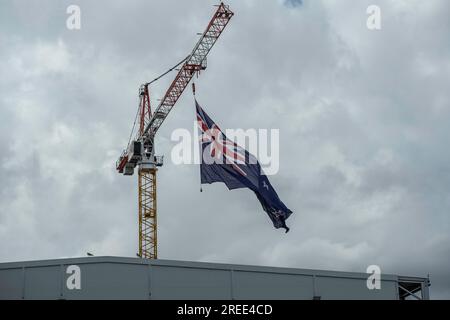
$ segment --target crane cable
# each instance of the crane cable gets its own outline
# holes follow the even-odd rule
[[[151,81],[144,84],[146,86],[147,86],[157,81],[166,75],[171,72],[191,57],[191,55],[189,55],[183,59],[174,66],[158,76]],[[136,114],[132,128],[127,145],[127,149],[130,144],[136,125],[137,120],[139,115],[140,105],[140,103],[137,111]]]
[[[172,71],[187,60],[188,59],[189,59],[191,55],[189,55],[186,57],[174,66],[168,70],[151,81],[145,84],[145,85],[149,85],[155,82],[166,75]]]
[[[138,116],[139,115],[140,107],[139,108],[138,106],[136,114],[132,128],[129,138],[127,145],[127,149],[126,147],[127,150],[129,146],[133,135],[134,129],[135,129]],[[140,106],[140,102],[139,105]]]

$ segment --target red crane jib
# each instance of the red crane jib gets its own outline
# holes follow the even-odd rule
[[[182,94],[196,72],[206,69],[206,58],[211,49],[234,14],[227,5],[221,3],[217,9],[204,32],[195,46],[191,54],[186,59],[175,78],[169,87],[160,103],[154,112],[149,122],[146,126],[144,130],[139,133],[138,139],[141,139],[145,134],[147,138],[153,139],[157,131],[167,116]],[[122,173],[128,161],[126,149],[117,161],[116,166],[117,170]]]
[[[154,136],[156,132],[189,83],[195,73],[206,68],[205,61],[206,57],[211,49],[234,14],[227,6],[221,3],[213,16],[206,29],[197,43],[189,57],[188,57],[176,76],[159,105],[156,109],[152,118],[146,128],[144,134],[150,134],[150,136]]]

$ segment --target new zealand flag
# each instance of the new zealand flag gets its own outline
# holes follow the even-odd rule
[[[291,215],[292,211],[286,207],[280,199],[262,170],[259,163],[256,158],[247,151],[228,139],[218,126],[213,122],[196,101],[197,121],[200,132],[200,151],[202,152],[201,161],[201,184],[210,184],[216,182],[224,182],[229,189],[248,188],[254,191],[264,210],[270,218],[275,228],[284,228],[288,233],[289,229],[284,221]]]

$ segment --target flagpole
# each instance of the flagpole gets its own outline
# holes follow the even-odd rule
[[[193,79],[192,86],[192,91],[194,99],[194,105],[196,111],[196,104],[197,104],[196,99],[196,91],[195,82]],[[199,160],[202,161],[202,155],[201,146],[199,146],[199,151],[200,153]],[[200,172],[200,192],[203,192],[202,188],[201,179],[201,171]],[[195,120],[196,118],[196,112],[195,113]],[[199,165],[200,171],[201,169],[201,165],[200,167]],[[198,129],[197,127],[197,131],[198,133]],[[199,141],[195,142],[198,143],[198,142]],[[202,135],[203,137],[203,132]],[[198,138],[198,135],[197,136]]]

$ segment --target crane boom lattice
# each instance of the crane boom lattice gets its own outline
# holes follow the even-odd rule
[[[234,14],[227,6],[221,3],[213,16],[206,29],[197,43],[192,52],[179,71],[156,110],[154,115],[145,130],[144,134],[149,134],[153,137],[189,83],[196,72],[206,69],[206,58],[211,49],[214,45],[219,37]]]

